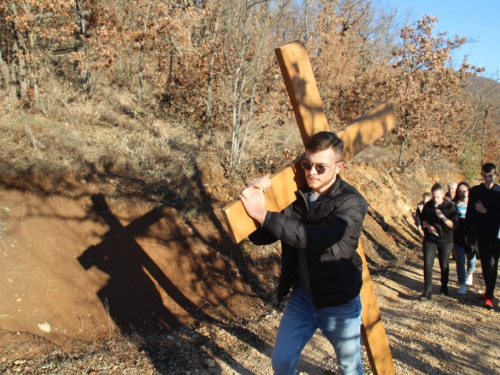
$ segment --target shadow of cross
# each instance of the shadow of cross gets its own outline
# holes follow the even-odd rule
[[[314,134],[321,131],[330,131],[305,45],[299,42],[292,42],[275,50],[278,61],[304,145],[308,143],[309,138]],[[379,307],[377,302],[363,249],[359,241],[357,250],[363,260],[363,286],[360,294],[363,305],[361,332],[372,370],[375,375],[396,374],[389,345],[381,319]],[[344,159],[346,162],[366,147],[381,137],[395,125],[394,107],[390,101],[386,101],[352,122],[348,127],[338,134],[345,146]],[[271,176],[272,187],[265,193],[267,210],[279,212],[296,200],[296,191],[306,186],[305,176],[300,164],[304,154]],[[235,242],[239,242],[257,229],[257,223],[248,216],[241,202],[237,200],[223,208],[223,214],[230,233]]]
[[[99,244],[88,248],[77,259],[85,270],[89,269],[94,266],[110,276],[108,283],[97,293],[107,310],[110,316],[123,332],[127,332],[131,329],[141,329],[150,330],[158,328],[158,323],[171,328],[180,325],[175,315],[166,308],[163,304],[162,298],[152,279],[157,280],[158,284],[175,300],[182,306],[189,310],[189,306],[196,308],[170,280],[136,241],[134,237],[143,233],[152,225],[165,216],[157,207],[131,223],[127,226],[123,226],[107,205],[105,198],[102,194],[96,194],[91,197],[94,210],[106,223],[109,229]],[[144,271],[145,269],[151,276],[150,278]],[[150,319],[154,315],[157,319]]]
[[[236,325],[226,328],[222,322],[204,312],[179,289],[134,238],[145,233],[153,224],[166,217],[166,211],[158,207],[151,210],[125,227],[112,212],[102,194],[96,194],[91,197],[94,211],[108,224],[109,229],[100,243],[85,250],[77,259],[85,270],[95,267],[109,275],[108,283],[97,292],[98,296],[111,317],[123,333],[145,334],[146,341],[149,334],[158,331],[159,326],[174,328],[182,325],[177,316],[166,307],[158,288],[166,292],[171,299],[195,319],[209,323],[231,331],[231,334],[259,351],[269,351],[269,345],[254,333],[247,329]],[[214,352],[221,353],[220,358],[236,371],[246,374],[253,374],[241,365],[236,366],[236,361],[221,347],[213,343]]]

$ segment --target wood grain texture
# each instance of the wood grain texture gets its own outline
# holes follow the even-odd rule
[[[350,124],[347,128],[337,134],[344,142],[344,161],[348,161],[395,126],[396,122],[392,102],[386,101],[374,109],[361,116]],[[265,193],[266,201],[266,208],[270,211],[278,212],[282,210],[296,199],[295,192],[306,186],[304,172],[299,164],[304,155],[302,155],[293,162],[280,169],[271,176],[272,188]],[[258,228],[258,224],[247,215],[242,203],[237,200],[225,206],[222,210],[225,221],[232,238],[237,244]]]
[[[372,371],[374,375],[395,375],[396,373],[390,348],[387,338],[380,311],[367,263],[363,248],[359,241],[357,251],[363,261],[363,285],[360,294],[363,307],[362,312],[362,322],[361,333]]]

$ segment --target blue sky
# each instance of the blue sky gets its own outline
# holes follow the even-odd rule
[[[400,15],[410,12],[412,22],[419,19],[425,14],[437,16],[438,21],[435,31],[448,32],[448,37],[452,38],[456,35],[477,41],[463,45],[461,49],[454,54],[457,67],[462,60],[464,55],[468,55],[468,63],[486,68],[485,72],[480,75],[491,78],[499,78],[500,70],[500,0],[423,0],[389,0],[389,3],[396,5]]]

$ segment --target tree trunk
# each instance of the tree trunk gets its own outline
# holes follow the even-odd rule
[[[17,89],[14,81],[10,71],[9,70],[9,66],[5,60],[4,60],[0,49],[0,75],[3,79],[6,90],[8,94],[9,101],[15,101],[17,98]]]
[[[237,67],[232,74],[232,98],[231,102],[232,110],[232,125],[233,129],[232,136],[232,144],[230,156],[230,168],[233,174],[236,168],[238,157],[240,150],[240,133],[242,121],[241,120],[241,107],[242,103],[241,98],[241,94],[246,84],[245,75],[240,80],[240,74],[244,66],[244,57],[246,53],[245,47],[243,46],[240,52],[240,59]]]
[[[27,101],[27,94],[29,86],[26,70],[26,53],[27,55],[26,44],[22,34],[18,31],[14,22],[11,24],[13,36],[12,53],[13,58],[11,66],[11,82],[16,85],[17,98],[21,100],[21,103]],[[14,3],[10,3],[10,11],[15,18],[18,14],[17,5]]]
[[[250,104],[247,113],[247,120],[245,124],[244,134],[243,139],[241,143],[240,152],[238,156],[237,164],[235,165],[240,165],[243,152],[245,146],[249,128],[254,116],[254,102],[257,90],[257,87],[259,76],[261,60],[263,55],[263,41],[262,36],[260,40],[258,49],[255,57],[257,60],[256,67],[253,76],[253,85],[251,94],[250,99]]]
[[[306,44],[308,42],[309,36],[308,32],[309,22],[309,0],[305,0],[304,3],[304,37],[303,35],[304,40],[304,44]]]
[[[29,85],[26,71],[25,50],[19,47],[19,43],[18,42],[19,38],[17,36],[17,41],[13,45],[13,56],[17,56],[13,60],[11,71],[11,75],[12,81],[16,84],[17,88],[18,98],[22,101],[27,101],[27,94]]]
[[[139,55],[138,68],[139,72],[138,76],[139,80],[138,85],[138,95],[139,105],[142,106],[143,87],[144,71],[144,62],[143,64],[146,35],[148,23],[150,15],[151,1],[148,1],[147,13],[144,21],[143,30],[143,34],[140,46],[140,51]]]
[[[483,131],[481,145],[481,165],[483,165],[485,161],[485,146],[487,131],[487,122],[489,114],[489,106],[488,106],[485,111],[484,119],[483,124]]]
[[[400,147],[400,151],[398,161],[398,165],[399,167],[403,167],[403,157],[404,149],[406,138],[407,137],[403,137],[401,143]]]
[[[8,89],[11,82],[10,81],[10,75],[8,67],[8,65],[3,59],[2,52],[0,48],[0,85],[3,81],[3,85]]]
[[[205,123],[206,127],[205,131],[207,131],[211,128],[213,113],[213,103],[214,79],[214,75],[215,53],[216,55],[215,47],[216,39],[217,41],[218,29],[219,18],[217,15],[215,22],[211,43],[210,53],[209,68],[207,83],[207,88],[206,111],[206,116]]]
[[[142,106],[143,84],[143,76],[144,78],[143,69],[143,63],[144,45],[145,44],[141,43],[140,51],[138,59],[138,100],[139,106]]]
[[[36,105],[39,99],[39,63],[38,59],[34,59],[31,63],[29,67],[29,93],[28,91],[30,101]],[[28,36],[30,50],[32,54],[36,49],[36,44],[35,40],[36,38],[34,34],[30,33]]]
[[[80,1],[76,1],[75,4],[76,21],[79,31],[77,37],[82,43],[80,47],[76,47],[76,49],[81,48],[83,51],[84,61],[80,62],[77,66],[79,70],[79,79],[84,91],[90,96],[91,86],[90,80],[91,76],[91,73],[88,67],[87,55],[88,51],[88,46],[86,34],[87,34],[87,18],[90,14],[90,12],[86,10],[85,5]]]

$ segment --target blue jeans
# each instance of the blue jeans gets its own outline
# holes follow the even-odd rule
[[[319,328],[334,347],[341,373],[345,375],[349,374],[364,375],[361,359],[360,345],[361,303],[359,295],[344,305],[319,309],[315,308],[311,296],[301,288],[295,288],[285,309],[279,327],[272,357],[272,365],[275,375],[294,375],[302,350],[318,328]]]
[[[458,280],[459,284],[464,284],[466,277],[466,273],[469,274],[473,273],[475,269],[476,257],[475,252],[470,252],[466,253],[464,247],[455,244],[456,263]],[[467,264],[465,263],[467,259]]]

